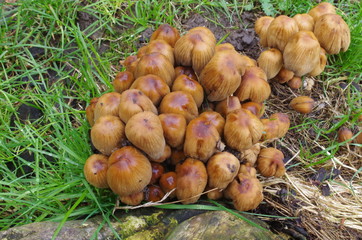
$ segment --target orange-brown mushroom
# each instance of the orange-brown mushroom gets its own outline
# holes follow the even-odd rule
[[[121,94],[116,92],[109,92],[111,93],[106,93],[99,97],[95,107],[94,110],[94,121],[96,121],[102,116],[110,115],[114,116],[118,116],[118,112],[119,106],[121,99]]]
[[[172,47],[176,46],[175,45],[175,44],[180,37],[179,31],[176,28],[172,27],[168,24],[162,24],[155,30],[151,36],[150,40],[152,43],[152,41],[157,39],[161,39],[165,41]]]
[[[122,72],[118,72],[115,77],[112,83],[113,86],[115,91],[119,93],[121,93],[129,88],[132,84],[134,80],[133,73],[129,71],[124,71]]]
[[[83,168],[85,177],[88,182],[92,185],[99,188],[107,188],[110,186],[108,186],[106,174],[108,169],[108,157],[104,155],[100,154],[92,154],[86,161]]]
[[[204,92],[203,88],[198,81],[195,80],[191,78],[186,75],[182,74],[177,77],[174,82],[172,86],[172,90],[173,92],[178,91],[183,91],[189,93],[193,97],[198,108],[200,107],[204,99]]]
[[[270,176],[280,177],[284,175],[285,173],[285,169],[283,159],[284,159],[284,155],[280,150],[273,148],[265,148],[260,151],[256,164],[257,164],[257,169],[261,174],[262,175],[266,177],[272,177]]]
[[[184,142],[186,129],[187,123],[186,125],[186,120],[184,116],[180,114],[170,113],[165,113],[159,115],[163,130],[165,139],[167,144],[174,148],[177,148],[182,146]]]

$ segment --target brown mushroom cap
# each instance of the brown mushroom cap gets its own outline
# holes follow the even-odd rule
[[[277,49],[275,48],[271,48],[262,52],[257,60],[258,64],[259,67],[264,70],[265,73],[267,77],[267,79],[271,79],[275,77],[283,66],[283,56],[281,52]]]
[[[228,50],[235,50],[234,46],[232,44],[228,43],[224,43],[217,45],[215,48],[215,52],[223,51]]]
[[[173,82],[175,78],[175,74],[173,64],[162,54],[157,52],[153,52],[153,53],[143,55],[137,64],[134,75],[136,79],[142,76],[149,74],[153,74],[158,76],[166,82],[169,87],[171,87]]]
[[[124,61],[120,61],[120,64],[124,66],[126,69],[126,71],[128,71],[132,73],[134,76],[135,70],[139,61],[139,57],[138,59],[137,55],[131,55],[127,57]]]
[[[247,64],[245,60],[240,54],[233,50],[218,51],[211,59],[202,71],[200,77],[200,82],[204,89],[206,94],[209,101],[221,101],[225,99],[233,93],[238,88],[240,84],[241,78],[245,71],[245,65]]]
[[[192,68],[192,67],[179,66],[175,68],[175,76],[176,78],[181,75],[185,75],[197,81],[198,79],[193,69]]]
[[[300,96],[293,99],[292,100],[289,105],[291,108],[300,113],[306,114],[311,112],[314,106],[314,102],[315,103],[313,99],[307,96]]]
[[[238,159],[232,154],[228,152],[221,152],[217,153],[210,158],[207,163],[208,182],[208,186],[211,188],[225,189],[230,182],[235,178],[239,171],[240,163]]]
[[[96,149],[100,151],[103,154],[109,156],[111,153],[122,145],[122,141],[125,140],[125,129],[124,125],[121,120],[117,117],[108,115],[109,116],[103,116],[98,119],[95,123],[91,130],[91,140]]]
[[[240,151],[248,149],[259,141],[262,135],[263,125],[259,118],[257,117],[248,110],[242,109],[229,113],[227,116],[226,121],[224,129],[224,137],[226,142],[228,146],[237,150]]]
[[[159,114],[159,118],[161,122],[163,130],[166,143],[175,148],[180,147],[183,145],[185,137],[186,127],[187,125],[186,120],[184,116],[180,114],[170,113]]]
[[[139,205],[144,199],[144,195],[143,191],[142,191],[126,196],[120,196],[119,198],[121,202],[128,205],[135,206]]]
[[[297,23],[299,30],[300,31],[304,30],[309,31],[313,31],[314,27],[314,20],[312,16],[308,14],[296,14],[293,18]]]
[[[164,196],[165,195],[163,191],[160,187],[161,186],[154,185],[150,185],[146,187],[144,191],[144,197],[145,201],[153,202],[157,202],[161,200]]]
[[[176,180],[176,195],[178,199],[182,201],[183,204],[187,204],[196,202],[201,196],[196,196],[203,192],[207,184],[207,177],[208,179],[206,168],[204,164],[200,160],[188,158],[181,164],[177,165],[176,170],[177,179]]]
[[[267,39],[267,31],[269,27],[270,23],[275,19],[273,17],[265,16],[258,18],[255,23],[254,30],[255,28],[255,31],[259,37],[260,41],[260,45],[263,47],[267,47],[268,46]]]
[[[166,144],[162,154],[160,158],[154,159],[150,157],[150,160],[154,162],[161,163],[165,161],[169,158],[171,157],[171,155],[172,151],[170,146]]]
[[[176,91],[168,94],[163,98],[160,104],[159,109],[160,113],[175,113],[180,114],[184,116],[187,122],[191,121],[193,119],[198,116],[198,109],[193,97],[189,93],[182,91]]]
[[[176,28],[172,27],[168,24],[161,24],[151,36],[150,40],[152,43],[152,41],[157,39],[161,39],[165,41],[172,47],[176,46],[175,45],[175,44],[180,37],[179,31]]]
[[[151,180],[150,180],[149,184],[153,184],[158,183],[158,182],[160,178],[164,173],[165,172],[165,168],[159,163],[155,162],[151,162],[152,174]]]
[[[243,162],[249,163],[251,165],[249,166],[254,166],[255,163],[260,152],[261,146],[260,148],[260,143],[255,143],[251,148],[244,150],[240,152],[240,160]],[[240,171],[239,172],[240,174]]]
[[[162,174],[159,180],[159,184],[164,193],[167,193],[176,188],[176,182],[177,177],[176,172],[170,171],[172,172],[169,172]],[[171,193],[169,197],[172,198],[176,197],[176,192],[174,191],[175,192]]]
[[[118,72],[113,81],[112,84],[116,92],[121,93],[129,88],[132,84],[134,80],[133,73],[128,71],[124,71],[122,72]]]
[[[341,51],[346,52],[350,44],[350,30],[348,26],[341,16],[334,14],[325,14],[316,21],[314,29],[314,33],[316,37],[320,43],[321,47],[325,49],[328,54],[337,54]]]
[[[260,151],[256,164],[257,162],[257,168],[258,170],[263,176],[268,177],[274,176],[276,177],[280,177],[284,175],[285,173],[284,161],[283,163],[284,156],[283,153],[277,149],[273,148],[265,148]]]
[[[325,14],[335,14],[336,12],[335,7],[331,4],[327,2],[322,2],[316,6],[309,11],[308,13],[313,19],[315,23],[319,18]]]
[[[187,66],[191,66],[198,75],[201,71],[214,54],[216,42],[216,40],[213,34],[210,30],[205,27],[197,27],[192,29],[178,40],[175,45],[174,52],[176,60],[177,65]]]
[[[261,139],[263,140],[267,140],[276,138],[280,138],[284,137],[288,130],[290,126],[290,121],[288,115],[283,113],[275,113],[271,115],[269,119],[261,119],[262,122],[264,126],[264,129],[263,134]]]
[[[147,74],[136,79],[130,87],[130,89],[137,89],[142,91],[152,102],[155,106],[158,106],[164,96],[168,94],[170,92],[170,88],[169,87],[159,76],[151,74]]]
[[[257,67],[248,67],[245,72],[245,73],[242,77],[241,82],[239,86],[233,94],[238,97],[240,101],[248,100],[249,99],[254,102],[262,102],[269,97],[271,93],[271,89],[269,83],[267,82],[267,78],[265,72],[261,68]]]
[[[121,94],[116,92],[110,92],[104,94],[100,97],[99,97],[95,107],[94,110],[94,121],[96,121],[102,116],[110,115],[114,116],[118,116],[118,110],[121,99]]]
[[[241,103],[241,108],[249,110],[252,113],[259,118],[264,114],[265,108],[264,104],[262,103],[255,102],[249,101],[251,102],[246,102],[242,104]]]
[[[278,82],[282,84],[283,83],[285,83],[292,79],[294,76],[294,72],[287,69],[283,67],[281,69],[275,78]]]
[[[338,132],[337,137],[338,135],[338,141],[339,143],[344,142],[351,139],[353,136],[353,134],[351,130],[346,127],[343,127],[339,129]],[[350,142],[349,140],[348,142]]]
[[[172,91],[183,91],[189,93],[194,99],[197,106],[198,107],[200,107],[204,99],[204,91],[202,87],[199,82],[191,78],[186,75],[179,75],[175,80],[172,86]]]
[[[281,15],[277,17],[271,22],[267,31],[267,41],[268,47],[271,47],[276,48],[283,52],[286,45],[289,40],[293,35],[299,31],[299,29],[297,23],[294,19],[284,15]]]
[[[137,52],[137,57],[140,58],[145,55],[148,54],[156,52],[163,54],[169,61],[173,66],[175,62],[174,56],[174,52],[172,47],[165,41],[161,39],[155,39],[157,40],[152,40],[149,44],[139,49],[138,54]]]
[[[202,118],[207,121],[211,123],[216,128],[220,135],[221,136],[222,136],[225,123],[225,119],[217,112],[213,111],[205,111],[199,115],[199,118]]]
[[[209,121],[199,117],[192,120],[188,125],[186,129],[186,132],[184,146],[184,152],[186,156],[201,160],[201,161],[206,162],[218,149],[217,145],[220,140],[220,135],[217,130],[215,126]]]
[[[225,195],[232,199],[235,209],[242,211],[248,211],[257,208],[263,199],[262,186],[259,180],[255,177],[247,176],[248,175],[239,174],[236,179],[231,182],[224,192]]]
[[[136,114],[130,118],[126,125],[125,129],[125,133],[128,140],[134,145],[145,152],[150,158],[154,159],[158,159],[164,154],[165,146],[165,141],[162,126],[160,121],[157,115],[149,111],[145,111]]]
[[[108,186],[106,174],[108,169],[108,157],[104,155],[100,154],[92,154],[86,161],[84,167],[84,174],[87,181],[92,185],[99,188],[107,188],[110,186]]]
[[[93,126],[95,121],[94,120],[94,112],[96,104],[97,103],[99,98],[95,97],[90,100],[90,104],[86,107],[85,112],[86,110],[86,118],[91,127]]]
[[[128,196],[139,192],[143,190],[150,181],[152,174],[151,164],[147,158],[140,151],[135,148],[131,146],[127,146],[119,149],[112,153],[112,154],[109,158],[109,162],[107,174],[107,181],[112,191],[117,194],[121,196]]]
[[[293,89],[297,89],[301,87],[302,85],[302,81],[301,77],[298,77],[297,76],[293,77],[291,80],[290,79],[287,83],[288,86]]]
[[[324,71],[327,61],[326,51],[322,48],[320,50],[319,60],[319,64],[317,64],[313,70],[307,75],[309,75],[314,77],[319,75]]]
[[[176,165],[186,159],[186,157],[184,153],[183,149],[172,149],[171,154],[171,162],[170,160],[171,165]]]
[[[146,111],[150,111],[154,113],[154,114],[158,114],[157,108],[156,108],[151,100],[141,91],[137,89],[130,89],[125,91],[121,94],[121,98],[118,111],[119,116],[121,120],[125,123],[127,123],[131,117],[140,112]]]
[[[300,31],[294,35],[288,42],[285,47],[283,54],[284,67],[294,72],[296,76],[300,77],[312,71],[315,67],[315,66],[319,64],[320,52],[320,45],[317,38],[314,36],[313,32],[309,31]]]

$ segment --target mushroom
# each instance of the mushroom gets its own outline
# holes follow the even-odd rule
[[[248,110],[241,109],[230,113],[227,115],[224,130],[224,137],[226,142],[228,146],[237,150],[242,151],[248,149],[259,141],[262,135],[263,125],[259,118],[257,117]]]
[[[94,110],[94,121],[96,121],[102,116],[110,115],[114,116],[118,116],[118,110],[121,99],[121,94],[116,92],[109,92],[111,93],[106,93],[99,97],[95,107]]]
[[[172,47],[165,41],[161,39],[157,39],[156,40],[152,40],[149,44],[139,49],[138,54],[137,52],[137,57],[140,58],[145,55],[148,54],[156,52],[159,53],[163,54],[169,61],[173,66],[175,62],[174,56],[174,52]]]
[[[276,17],[270,24],[267,31],[267,41],[268,47],[276,48],[283,52],[286,45],[289,40],[293,35],[299,31],[298,25],[296,21],[294,19],[284,15],[279,15],[281,16]]]
[[[86,161],[83,169],[86,180],[92,185],[98,188],[107,188],[110,186],[108,186],[106,174],[108,169],[108,157],[104,155],[100,154],[92,154]]]
[[[151,179],[149,183],[150,184],[154,184],[158,182],[160,178],[164,173],[165,170],[163,166],[159,163],[155,162],[151,162],[152,174]]]
[[[254,166],[255,163],[260,152],[261,146],[260,148],[260,143],[255,143],[251,148],[244,150],[240,152],[240,160],[242,161],[250,164],[250,166]],[[240,174],[240,171],[239,172]]]
[[[208,121],[203,118],[199,117],[192,120],[188,125],[186,129],[186,132],[184,146],[184,152],[186,156],[201,160],[201,161],[206,162],[218,149],[218,144],[220,141],[220,135],[218,131],[214,125],[209,121]]]
[[[155,106],[151,100],[141,91],[137,89],[131,89],[124,91],[121,95],[119,107],[118,112],[119,116],[124,123],[127,123],[131,117],[140,112],[146,111],[150,111],[154,113],[154,114],[158,114],[158,112]]]
[[[143,191],[142,191],[126,196],[120,196],[119,198],[121,202],[128,205],[135,206],[139,205],[144,199],[144,195]]]
[[[120,61],[120,64],[124,66],[126,69],[126,71],[131,72],[133,75],[134,73],[136,68],[139,61],[139,57],[138,59],[137,55],[131,55],[127,57],[124,61]]]
[[[153,202],[157,202],[161,200],[164,196],[165,195],[160,186],[154,185],[150,185],[146,187],[144,191],[144,197],[145,201]]]
[[[208,28],[204,27],[197,27],[192,29],[178,40],[175,45],[174,52],[176,60],[177,65],[187,66],[191,66],[198,75],[204,67],[209,61],[214,54],[216,42],[215,36],[213,34]]]
[[[235,96],[228,96],[227,98],[217,104],[215,108],[215,111],[221,114],[221,116],[225,118],[227,115],[227,114],[236,110],[241,109],[241,106],[239,98]]]
[[[193,119],[198,116],[198,109],[196,104],[192,95],[186,92],[182,91],[176,91],[168,94],[163,98],[160,104],[159,109],[160,113],[175,113],[180,114],[184,116],[187,122],[191,121]]]
[[[176,165],[186,159],[186,157],[184,153],[183,149],[172,149],[171,153],[171,157],[170,161],[171,165],[177,166]]]
[[[319,64],[320,52],[320,45],[317,38],[315,36],[312,31],[300,31],[294,35],[288,42],[285,47],[283,54],[283,59],[285,68],[294,72],[296,76],[300,77],[312,71],[315,67],[315,66]]]
[[[316,6],[309,11],[308,13],[313,19],[315,23],[319,18],[325,14],[335,14],[336,12],[335,7],[331,4],[328,2],[322,2]]]
[[[121,72],[118,72],[112,83],[113,86],[115,91],[119,93],[121,93],[129,88],[132,84],[134,80],[133,73],[129,71],[125,71]]]
[[[260,151],[256,164],[257,164],[257,169],[261,174],[262,175],[266,177],[272,177],[270,176],[280,177],[284,175],[285,173],[284,161],[283,163],[284,156],[283,154],[280,150],[273,148],[265,148]]]
[[[91,140],[95,148],[105,155],[109,156],[111,153],[122,145],[122,141],[125,140],[125,129],[124,125],[121,120],[117,117],[109,115],[103,116],[99,118],[91,129]]]
[[[338,142],[341,143],[346,141],[348,142],[352,141],[350,140],[353,136],[353,134],[351,130],[345,127],[341,127],[343,128],[340,128],[337,135],[338,135]]]
[[[132,144],[140,149],[146,153],[152,159],[158,159],[164,154],[165,146],[165,141],[162,126],[160,121],[157,115],[149,111],[145,111],[136,114],[130,118],[126,125],[125,129],[125,133],[127,138]]]
[[[241,82],[239,86],[233,94],[238,97],[240,101],[248,100],[249,99],[254,102],[262,102],[269,97],[271,93],[271,89],[269,84],[267,81],[267,77],[265,73],[261,68],[257,67],[248,67],[245,72],[245,73],[242,77]]]
[[[296,76],[294,77],[290,80],[287,83],[288,86],[293,89],[297,89],[301,87],[302,85],[302,79],[299,77]]]
[[[161,157],[160,157],[156,159],[154,159],[150,157],[150,160],[155,161],[153,162],[161,163],[165,161],[169,158],[171,157],[171,150],[170,146],[166,144],[162,154]]]
[[[246,102],[242,104],[241,103],[241,108],[249,110],[252,113],[259,118],[264,114],[265,108],[263,103],[255,102],[249,101],[251,102]]]
[[[215,47],[215,52],[223,51],[228,50],[235,50],[234,46],[232,44],[228,43],[222,43],[224,44],[220,44]]]
[[[273,17],[265,16],[258,18],[255,23],[254,30],[255,28],[255,31],[259,37],[260,41],[260,45],[263,47],[267,47],[268,46],[267,39],[267,32],[270,24],[274,19]]]
[[[205,190],[206,190],[207,194],[207,196],[209,199],[216,200],[221,199],[223,196],[223,190],[221,190],[209,187],[208,185]]]
[[[135,148],[131,146],[125,146],[113,152],[109,158],[108,162],[107,181],[112,191],[121,197],[126,196],[137,193],[143,190],[147,185],[150,181],[152,176],[152,170],[151,165],[147,157],[143,155],[140,151]]]
[[[296,14],[293,18],[296,22],[298,26],[300,32],[301,31],[303,30],[308,31],[313,31],[314,27],[314,20],[312,16],[308,14]]]
[[[275,113],[271,115],[269,119],[261,119],[262,124],[263,122],[264,128],[262,138],[261,138],[263,141],[276,138],[280,138],[284,137],[288,130],[290,126],[290,121],[288,115],[283,113]]]
[[[207,64],[202,71],[200,77],[200,82],[204,89],[206,94],[209,101],[221,101],[225,99],[233,93],[238,88],[240,84],[241,78],[245,71],[245,66],[249,63],[242,58],[240,54],[233,50],[227,50],[223,51],[220,51],[215,54]]]
[[[240,174],[244,176],[256,178],[256,170],[252,165],[252,164],[248,162],[244,164],[241,164],[239,170],[238,175]]]
[[[200,107],[204,99],[204,91],[202,87],[199,82],[191,78],[186,75],[182,74],[177,77],[174,82],[172,86],[172,90],[173,92],[178,91],[183,91],[189,93],[193,97],[198,108]]]
[[[257,59],[258,65],[261,69],[263,69],[267,77],[267,79],[271,79],[275,77],[283,66],[283,56],[281,52],[278,49],[274,48],[270,48],[270,49],[263,51]]]
[[[153,52],[153,53],[143,55],[138,62],[135,71],[134,75],[136,79],[142,76],[149,74],[153,74],[158,76],[166,82],[169,87],[171,87],[175,77],[175,74],[173,64],[162,54],[157,52]]]
[[[221,136],[222,136],[225,123],[225,119],[217,112],[213,111],[205,111],[199,115],[199,118],[203,118],[206,121],[210,122],[217,130],[220,135]]]
[[[275,78],[278,82],[282,84],[283,83],[285,83],[292,79],[294,76],[294,72],[287,69],[283,67],[281,69]]]
[[[95,121],[94,120],[94,113],[95,107],[97,103],[99,98],[95,97],[90,100],[90,104],[86,107],[85,112],[86,110],[86,118],[88,122],[91,127],[93,126]]]
[[[162,174],[159,180],[159,184],[161,188],[164,193],[167,193],[171,191],[176,188],[176,182],[177,177],[176,172],[171,171],[169,172]],[[175,191],[168,196],[171,198],[172,198],[176,197],[176,193]]]
[[[305,114],[310,113],[312,110],[314,106],[314,102],[315,103],[313,99],[307,96],[300,96],[293,99],[292,100],[289,105],[291,108],[300,113]]]
[[[242,211],[248,211],[257,208],[263,199],[262,186],[259,180],[255,177],[249,176],[250,175],[239,174],[229,185],[224,191],[224,195],[228,198],[232,199],[235,209]]]
[[[175,44],[180,37],[179,31],[176,28],[172,27],[168,24],[162,24],[155,30],[151,36],[150,40],[152,43],[152,41],[157,39],[161,39],[165,41],[172,47],[176,46],[175,45]]]
[[[186,125],[186,120],[184,116],[180,114],[170,113],[159,114],[159,118],[161,122],[166,142],[168,144],[172,147],[177,148],[182,146],[184,142],[186,129],[187,123]]]
[[[153,74],[147,74],[136,79],[130,87],[130,89],[137,89],[142,91],[152,102],[155,106],[158,106],[164,96],[170,93],[170,89],[168,85],[158,76]]]
[[[176,195],[178,199],[184,204],[195,203],[199,199],[201,194],[204,190],[207,184],[207,178],[208,178],[206,169],[204,164],[199,160],[191,158],[188,158],[182,163],[176,166]]]
[[[325,14],[316,21],[314,29],[314,33],[319,42],[321,47],[325,49],[328,54],[337,54],[341,51],[346,52],[350,44],[350,30],[348,26],[341,16],[334,14]]]
[[[308,75],[312,76],[314,77],[319,75],[324,71],[327,61],[326,51],[322,48],[320,48],[319,63],[315,67]]]
[[[197,81],[198,78],[197,77],[193,69],[192,68],[192,67],[179,66],[175,68],[175,76],[176,78],[181,75],[185,75]]]

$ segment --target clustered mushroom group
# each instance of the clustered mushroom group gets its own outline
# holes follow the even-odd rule
[[[159,201],[168,193],[173,190],[168,199],[176,198],[184,204],[196,202],[205,191],[209,199],[219,199],[223,197],[232,200],[236,209],[243,211],[255,209],[263,199],[262,186],[257,177],[257,172],[266,177],[282,177],[285,172],[283,153],[276,148],[261,148],[261,143],[283,137],[291,125],[287,114],[275,113],[267,118],[262,118],[265,109],[264,102],[269,96],[271,92],[268,80],[279,73],[283,62],[281,50],[286,54],[291,47],[279,36],[275,36],[275,43],[263,46],[281,47],[268,50],[271,55],[277,55],[278,61],[272,59],[265,65],[265,53],[256,61],[237,52],[232,45],[227,43],[218,45],[213,33],[207,27],[195,27],[181,37],[177,30],[167,24],[163,24],[152,34],[149,44],[139,49],[138,54],[127,57],[122,63],[126,70],[117,74],[113,82],[114,92],[109,92],[91,100],[86,110],[87,119],[91,127],[91,142],[100,153],[91,155],[86,161],[84,168],[85,177],[90,184],[100,188],[110,188],[127,205],[138,205],[143,201]],[[300,41],[316,41],[313,57],[318,55],[318,62],[322,57],[322,51],[312,32],[301,31],[293,41],[294,47],[301,50]],[[284,65],[299,76],[312,72],[315,68],[301,71],[290,69],[285,56]],[[271,63],[278,62],[280,69],[269,70]],[[312,53],[308,50],[299,53],[308,55],[302,59],[308,59]],[[261,32],[274,25],[265,23]]]
[[[322,2],[308,12],[303,14],[298,14],[291,18],[285,15],[281,15],[275,18],[267,16],[260,17],[255,24],[255,31],[259,36],[261,46],[268,48],[261,53],[257,60],[259,65],[266,73],[268,79],[274,79],[280,83],[287,83],[291,88],[296,89],[302,86],[302,77],[306,75],[314,77],[321,74],[325,68],[327,61],[327,54],[338,54],[340,51],[345,52],[348,48],[350,44],[350,31],[348,26],[342,18],[342,17],[336,14],[336,8],[331,4],[327,2]],[[313,99],[303,95],[302,98],[296,98],[290,106],[295,110],[301,113],[311,113],[314,103]]]

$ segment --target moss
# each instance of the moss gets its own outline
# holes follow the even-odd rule
[[[129,216],[127,216],[123,221],[117,224],[117,229],[119,229],[119,234],[123,237],[125,238],[132,235],[138,231],[148,226],[148,225],[145,219],[141,217]]]
[[[160,221],[161,217],[160,215],[163,215],[163,212],[161,211],[157,212],[156,212],[148,216],[144,216],[144,218],[148,225],[151,226],[156,224]]]

